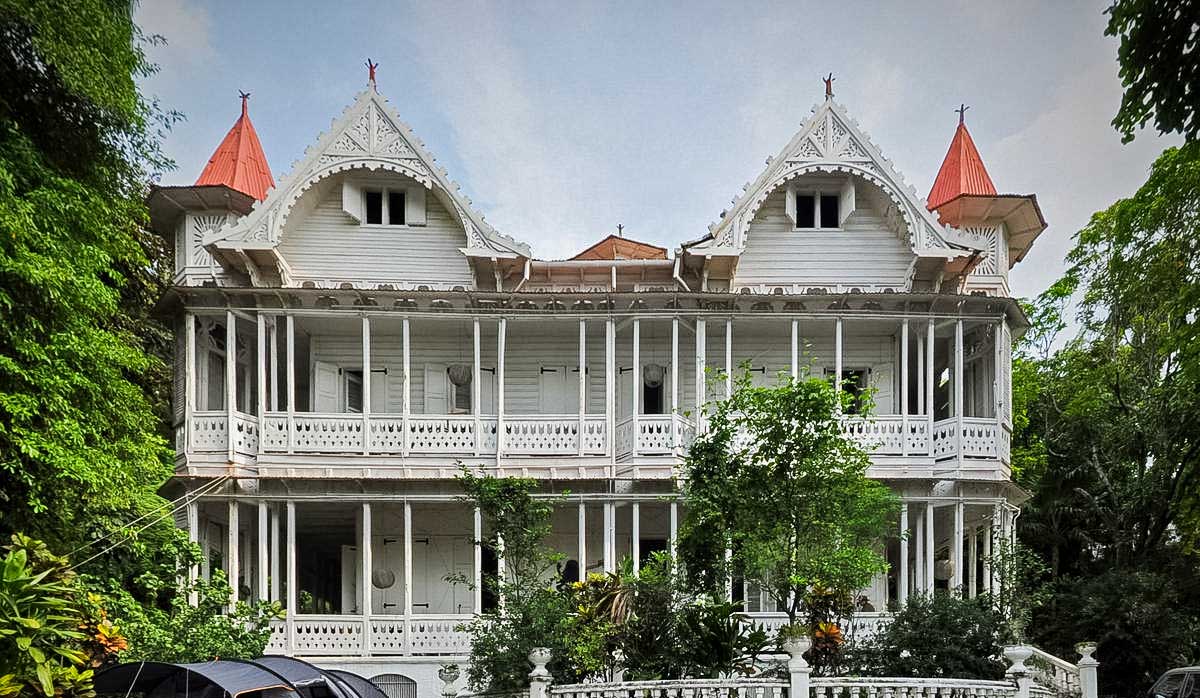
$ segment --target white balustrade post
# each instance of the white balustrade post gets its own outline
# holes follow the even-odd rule
[[[194,314],[186,313],[184,318],[185,336],[185,401],[184,405],[185,417],[184,423],[185,435],[185,453],[191,453],[193,446],[193,415],[196,404],[196,383],[198,379],[196,360],[196,319]]]
[[[361,353],[363,382],[362,387],[362,446],[364,455],[368,455],[370,451],[370,437],[371,386],[372,378],[371,363],[370,318],[365,315],[361,318]]]
[[[287,559],[286,610],[285,620],[287,635],[287,647],[289,656],[295,653],[295,618],[299,611],[297,603],[297,570],[296,527],[295,502],[287,499],[286,506],[286,537]],[[289,407],[293,404],[289,400]]]
[[[632,413],[632,430],[633,434],[632,445],[632,457],[636,459],[638,455],[640,442],[640,427],[641,393],[639,389],[641,382],[640,351],[640,320],[635,318],[632,324],[632,361],[633,365],[631,381]]]
[[[935,524],[935,509],[932,501],[927,501],[925,516],[925,568],[924,573],[925,591],[930,597],[935,593],[935,569],[936,547]]]
[[[907,456],[909,452],[909,442],[910,438],[909,429],[909,319],[904,317],[901,327],[901,349],[900,354],[901,374],[901,393],[902,439],[901,447],[903,456]]]
[[[1097,648],[1097,644],[1092,642],[1084,642],[1076,645],[1076,651],[1082,656],[1077,663],[1081,693],[1081,698],[1098,698],[1098,667],[1100,663],[1093,656]]]
[[[257,601],[267,600],[269,591],[268,582],[269,551],[268,542],[268,503],[264,500],[259,500],[257,504],[257,543],[256,550],[257,556],[256,573]]]
[[[581,318],[579,322],[578,357],[578,433],[577,454],[582,457],[585,452],[586,403],[587,368],[586,359],[586,320]]]
[[[951,584],[952,593],[963,596],[964,574],[964,503],[961,498],[954,505],[953,541],[950,549],[953,569]]]
[[[546,667],[551,658],[551,650],[547,648],[535,648],[530,652],[529,661],[534,667],[529,676],[530,681],[529,698],[549,698],[551,685],[553,680]]]
[[[472,379],[472,410],[474,421],[474,453],[477,457],[481,455],[482,433],[482,428],[480,416],[482,408],[481,401],[481,328],[479,318],[473,318],[473,356]]]
[[[370,502],[363,502],[361,506],[361,537],[360,546],[361,577],[360,586],[362,622],[363,626],[361,656],[369,656],[371,652],[371,642],[372,578],[373,555],[372,544],[372,511]]]
[[[811,648],[811,639],[807,637],[791,637],[783,642],[783,649],[788,655],[787,665],[789,677],[789,698],[809,698],[811,668],[805,659],[803,654]]]
[[[403,373],[402,380],[402,456],[407,457],[410,451],[411,437],[411,424],[410,419],[411,407],[410,334],[410,322],[408,317],[403,317],[402,322],[402,369]]]
[[[473,513],[474,538],[473,547],[474,564],[473,571],[474,593],[474,610],[477,615],[483,612],[482,603],[482,549],[483,545],[482,516],[480,508],[475,507]]]
[[[898,577],[898,601],[902,604],[907,601],[909,593],[909,502],[903,501],[900,512],[900,538],[899,542],[900,556],[900,561]]]
[[[498,322],[497,353],[497,407],[496,462],[498,469],[501,465],[504,446],[504,429],[505,393],[505,351],[507,322],[506,318],[501,317]]]
[[[636,501],[631,504],[632,527],[631,538],[631,553],[633,570],[636,575],[640,570],[640,504]]]
[[[234,458],[235,448],[235,412],[237,401],[236,378],[236,318],[232,310],[226,310],[226,359],[225,366],[227,429],[227,445],[228,457],[231,466]]]
[[[295,442],[296,381],[295,356],[295,317],[289,313],[286,317],[286,390],[288,431],[287,438],[287,450],[289,454],[294,452]]]
[[[1034,681],[1031,670],[1024,662],[1032,656],[1033,648],[1026,645],[1004,646],[1003,651],[1005,659],[1011,663],[1005,674],[1016,683],[1017,689],[1015,698],[1030,698],[1031,691]]]
[[[232,591],[230,598],[230,605],[231,609],[240,599],[240,588],[239,581],[240,573],[239,500],[231,499],[228,504],[227,538],[228,536],[226,569],[229,585]]]

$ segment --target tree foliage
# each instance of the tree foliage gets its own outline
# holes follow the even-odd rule
[[[717,590],[735,569],[768,592],[794,625],[801,617],[813,624],[831,620],[818,611],[825,606],[814,602],[819,598],[848,597],[888,567],[878,545],[893,524],[900,500],[884,485],[865,477],[870,457],[841,431],[840,416],[853,398],[822,379],[785,379],[776,387],[752,387],[748,373],[741,376],[729,398],[713,404],[706,417],[707,428],[692,444],[684,464],[686,507],[679,543],[681,560],[692,581],[702,589]],[[732,550],[732,567],[726,562],[725,549]]]
[[[1193,142],[1200,133],[1200,118],[1196,115],[1200,100],[1200,0],[1115,0],[1107,10],[1109,20],[1105,34],[1119,38],[1118,60],[1124,92],[1119,110],[1112,123],[1127,142],[1133,139],[1135,130],[1142,128],[1152,118],[1159,134],[1178,133]]]

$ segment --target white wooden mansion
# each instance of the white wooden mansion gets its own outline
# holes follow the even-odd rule
[[[195,185],[156,187],[150,198],[153,226],[174,242],[176,283],[164,305],[176,320],[176,476],[168,488],[173,497],[195,495],[179,522],[208,553],[199,575],[223,568],[243,598],[281,600],[288,610],[268,648],[372,676],[398,674],[434,691],[438,666],[468,653],[467,637],[455,627],[496,600],[443,580],[450,573],[478,575],[503,563],[480,545],[480,516],[458,498],[457,465],[540,479],[546,493],[568,492],[556,515],[553,544],[569,558],[563,576],[608,570],[672,546],[684,502],[675,498],[682,455],[698,427],[696,406],[727,391],[727,379],[705,380],[706,372],[749,365],[755,381],[774,382],[780,373],[836,376],[852,390],[876,389],[873,416],[845,415],[845,432],[873,451],[872,473],[905,500],[895,538],[885,545],[892,570],[865,590],[859,626],[869,629],[891,602],[941,586],[975,595],[995,582],[985,560],[994,540],[1010,536],[1022,493],[1009,479],[1011,342],[1027,322],[1008,292],[1007,275],[1045,226],[1033,195],[998,195],[961,120],[928,201],[919,197],[840,104],[828,96],[711,228],[671,250],[612,236],[570,260],[546,260],[486,223],[371,82],[283,179],[275,183],[245,109]],[[755,589],[739,585],[732,592],[760,622],[778,625],[780,618]]]

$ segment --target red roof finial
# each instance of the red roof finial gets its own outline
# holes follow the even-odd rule
[[[963,195],[977,195],[994,196],[997,192],[987,172],[980,155],[964,123],[964,114],[969,107],[962,105],[956,111],[959,115],[959,123],[947,153],[927,199],[928,210],[934,210],[951,200]]]
[[[248,114],[248,101],[250,93],[239,91],[242,109],[241,115],[214,152],[197,181],[195,185],[224,185],[260,200],[264,199],[268,190],[275,185],[264,153]]]
[[[834,95],[832,87],[832,84],[836,79],[831,71],[828,76],[822,79],[825,85],[825,96],[826,100],[830,100]]]
[[[366,65],[369,71],[369,83],[373,88],[376,83],[376,70],[380,64],[376,63],[373,63],[371,59],[368,58]]]

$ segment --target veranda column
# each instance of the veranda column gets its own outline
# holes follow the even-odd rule
[[[372,380],[371,361],[370,318],[364,315],[361,319],[361,353],[363,382],[362,387],[362,446],[364,455],[370,454],[370,433],[371,387]]]
[[[615,503],[606,500],[603,504],[603,522],[604,526],[603,537],[603,568],[605,573],[610,573],[615,571]]]
[[[578,455],[583,457],[585,450],[586,402],[587,369],[586,358],[586,320],[581,318],[579,322],[578,355],[578,441]]]
[[[270,552],[268,545],[268,503],[264,500],[259,500],[257,504],[257,545],[256,549],[257,555],[256,576],[258,601],[267,600],[269,591],[268,584],[268,572]]]
[[[791,376],[793,380],[798,379],[799,375],[799,319],[791,319],[791,362],[790,364]]]
[[[914,529],[915,541],[914,562],[912,575],[914,590],[918,593],[924,593],[926,586],[924,581],[925,563],[925,517],[926,511],[924,507],[918,506],[915,515],[916,519]]]
[[[964,439],[963,421],[964,399],[963,373],[964,359],[963,324],[962,319],[957,319],[955,326],[955,357],[953,383],[954,387],[954,413],[956,421],[957,460],[959,469],[963,467]]]
[[[902,604],[907,601],[909,594],[909,506],[908,501],[903,501],[900,512],[900,538],[899,542],[900,554],[898,581],[898,601]]]
[[[407,457],[410,451],[411,435],[410,417],[411,409],[411,382],[410,359],[410,323],[408,317],[403,317],[402,322],[402,429],[403,433],[402,446],[402,456]]]
[[[481,456],[482,431],[480,415],[482,410],[481,399],[481,328],[479,318],[473,318],[473,356],[472,379],[472,411],[474,419],[474,456]]]
[[[951,548],[953,571],[951,585],[954,594],[962,596],[964,591],[963,587],[964,581],[964,503],[960,497],[954,506],[953,542]]]
[[[236,318],[232,310],[226,310],[226,360],[225,365],[227,428],[227,445],[228,459],[232,463],[235,451],[235,409],[237,402],[236,379]]]
[[[696,322],[696,352],[695,356],[696,364],[695,388],[696,402],[696,426],[697,434],[702,433],[704,426],[704,417],[703,408],[705,400],[706,374],[705,376],[706,350],[706,321],[700,317]]]
[[[269,506],[270,522],[270,600],[276,602],[283,602],[281,591],[282,582],[281,573],[281,566],[283,551],[280,546],[280,515],[278,502]]]
[[[669,544],[672,557],[677,556],[678,522],[678,505],[677,500],[673,500],[670,504],[669,537]]]
[[[617,407],[615,397],[616,389],[615,334],[615,320],[610,316],[605,322],[605,388],[606,422],[606,445],[609,461],[610,477],[615,476],[616,455],[615,440],[615,428]]]
[[[631,393],[632,399],[632,457],[636,459],[638,455],[640,438],[640,421],[641,397],[639,388],[641,379],[640,356],[640,319],[634,318],[632,326],[632,361],[633,365]]]
[[[581,500],[578,506],[578,547],[579,581],[583,581],[587,575],[587,559],[586,536],[586,506],[585,502]]]
[[[978,568],[978,529],[972,527],[969,532],[968,543],[968,565],[967,592],[969,597],[973,598],[978,595],[978,578],[976,572]]]
[[[632,525],[631,526],[631,553],[633,570],[635,574],[639,572],[640,568],[640,505],[636,500],[631,506]]]
[[[372,522],[371,503],[363,502],[361,506],[361,538],[360,545],[361,579],[360,586],[362,622],[362,656],[369,656],[371,648],[371,634],[372,586],[371,582],[373,549],[372,548]]]
[[[916,414],[924,416],[926,411],[925,392],[925,361],[924,357],[925,347],[925,337],[918,331],[916,334],[916,347],[917,409]]]
[[[279,403],[278,368],[279,364],[278,349],[278,316],[271,316],[268,328],[269,360],[271,377],[270,380],[270,410],[276,413],[279,409]]]
[[[260,434],[265,422],[265,415],[267,403],[267,372],[266,361],[267,357],[266,344],[266,317],[259,312],[256,316],[257,342],[257,392],[256,411],[259,422]]]
[[[679,319],[677,315],[672,318],[671,335],[671,362],[670,366],[671,380],[671,418],[672,450],[677,454],[681,446],[679,419],[679,406],[678,402],[679,394],[678,378],[680,373],[679,366]],[[637,504],[633,504],[635,520]],[[635,570],[637,565],[635,560]]]
[[[193,414],[196,402],[196,383],[198,375],[196,371],[196,341],[195,337],[196,319],[194,314],[186,313],[184,318],[185,334],[185,402],[184,406],[185,416],[185,452],[191,453],[193,445]]]
[[[910,438],[908,424],[909,416],[909,318],[904,318],[901,327],[901,402],[902,428],[902,456],[909,456],[909,442]]]
[[[404,633],[404,654],[411,654],[411,639],[413,623],[412,612],[412,602],[413,596],[412,589],[413,579],[412,560],[413,556],[412,511],[411,502],[405,499],[403,510],[404,535],[403,540],[404,566],[404,589],[403,608],[405,628]]]
[[[296,528],[295,505],[294,500],[286,500],[286,536],[287,558],[286,612],[285,620],[287,635],[288,655],[295,654],[295,618],[299,611],[297,604],[297,557],[295,532]],[[289,400],[289,407],[293,404]]]
[[[835,403],[839,413],[842,411],[840,396],[843,389],[842,377],[843,369],[842,361],[843,347],[843,321],[840,316],[836,318],[835,327],[835,390],[839,400]]]
[[[934,422],[936,409],[934,404],[935,368],[935,323],[934,318],[928,320],[925,357],[926,361],[925,398],[929,444],[929,452],[932,456],[934,450]]]
[[[732,340],[733,322],[731,318],[727,318],[725,330],[725,397],[728,398],[732,395],[733,375]]]
[[[983,575],[986,588],[989,593],[995,596],[998,590],[995,581],[995,574],[992,562],[994,538],[997,532],[997,525],[999,505],[995,505],[985,530],[984,545]]]
[[[194,545],[199,545],[199,502],[194,497],[187,503],[188,541]],[[198,580],[199,574],[199,564],[189,566],[187,575],[189,583],[193,584]],[[194,589],[189,592],[189,603],[194,606],[197,604],[198,598],[197,592]]]
[[[228,540],[226,569],[228,577],[228,581],[232,591],[230,599],[231,607],[240,600],[240,588],[239,579],[240,575],[239,518],[239,500],[231,499],[228,503],[228,522],[227,536]]]
[[[505,349],[507,322],[506,318],[500,317],[498,325],[497,352],[497,432],[496,437],[497,449],[496,458],[497,468],[501,466],[504,447],[504,419],[505,397]]]
[[[935,509],[932,501],[927,501],[925,515],[925,547],[924,572],[925,592],[929,595],[933,595],[935,588],[935,569],[936,547],[935,524]]]
[[[474,540],[473,545],[473,552],[474,610],[476,614],[482,613],[482,549],[483,539],[481,510],[476,506],[473,511]]]
[[[289,454],[294,452],[295,441],[295,337],[294,316],[290,314],[286,316],[286,359],[287,363],[286,376],[286,389],[288,429],[287,442],[287,449]],[[288,609],[292,613],[290,605]],[[289,545],[289,556],[291,549]]]

